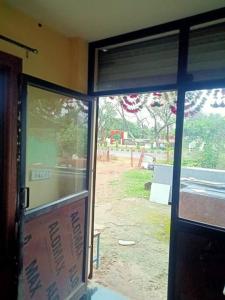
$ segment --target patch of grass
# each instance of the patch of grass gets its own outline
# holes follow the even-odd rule
[[[153,172],[148,170],[133,169],[123,173],[122,177],[121,182],[124,192],[124,197],[125,197],[148,198],[150,193],[149,190],[145,190],[144,185],[145,183],[150,182],[152,178]]]
[[[149,212],[148,210],[144,216],[144,218],[145,222],[152,226],[154,226],[153,236],[158,240],[164,242],[168,242],[170,237],[170,216],[166,214],[164,214],[155,208],[156,209],[151,209]]]
[[[119,181],[118,179],[114,179],[110,181],[109,184],[109,185],[114,186],[118,186],[120,182]]]

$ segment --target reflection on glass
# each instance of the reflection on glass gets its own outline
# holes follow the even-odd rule
[[[178,49],[179,33],[172,32],[168,32],[163,36],[152,36],[150,40],[141,41],[137,41],[124,45],[118,45],[107,49],[99,49],[97,53],[97,62],[98,74],[96,82],[95,90],[112,90],[147,86],[152,85],[150,86],[164,85],[176,82],[178,57]]]
[[[193,80],[196,81],[218,79],[224,78],[225,70],[225,29],[224,22],[223,23],[205,27],[196,29],[191,27],[189,44],[188,67],[188,72]]]
[[[29,86],[27,99],[27,141],[26,164],[26,184],[30,189],[30,208],[34,208],[82,191],[86,189],[86,170],[87,150],[88,128],[88,108],[87,103],[73,98],[69,98],[65,96],[40,89],[35,87]]]
[[[181,177],[179,216],[183,218],[207,224],[223,227],[225,227],[225,89],[214,89],[210,90],[203,90],[187,92],[185,99],[185,116],[183,136],[182,164]]]

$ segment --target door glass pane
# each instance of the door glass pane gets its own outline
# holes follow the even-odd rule
[[[30,204],[29,208],[37,207],[57,200],[64,197],[86,190],[86,173],[88,126],[88,108],[87,103],[80,100],[68,97],[31,86],[29,86],[27,100],[27,133],[26,156],[26,186],[30,188]]]
[[[202,223],[223,227],[225,227],[225,135],[225,89],[213,89],[207,90],[190,91],[185,94],[185,115],[183,137],[182,164],[180,193],[179,216],[185,219],[196,221]]]

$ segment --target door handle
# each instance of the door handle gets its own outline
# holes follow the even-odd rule
[[[29,187],[25,187],[26,195],[26,199],[25,197],[26,201],[25,209],[29,208],[30,202],[30,188]]]
[[[22,201],[22,205],[21,203],[22,209],[26,209],[29,208],[30,202],[30,188],[28,187],[23,187],[22,189],[21,187]]]

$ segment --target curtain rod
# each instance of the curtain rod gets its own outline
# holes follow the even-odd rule
[[[1,35],[0,34],[0,39],[2,40],[13,44],[26,50],[35,54],[38,54],[38,50],[34,48],[32,48],[28,46],[14,40],[5,36]]]

